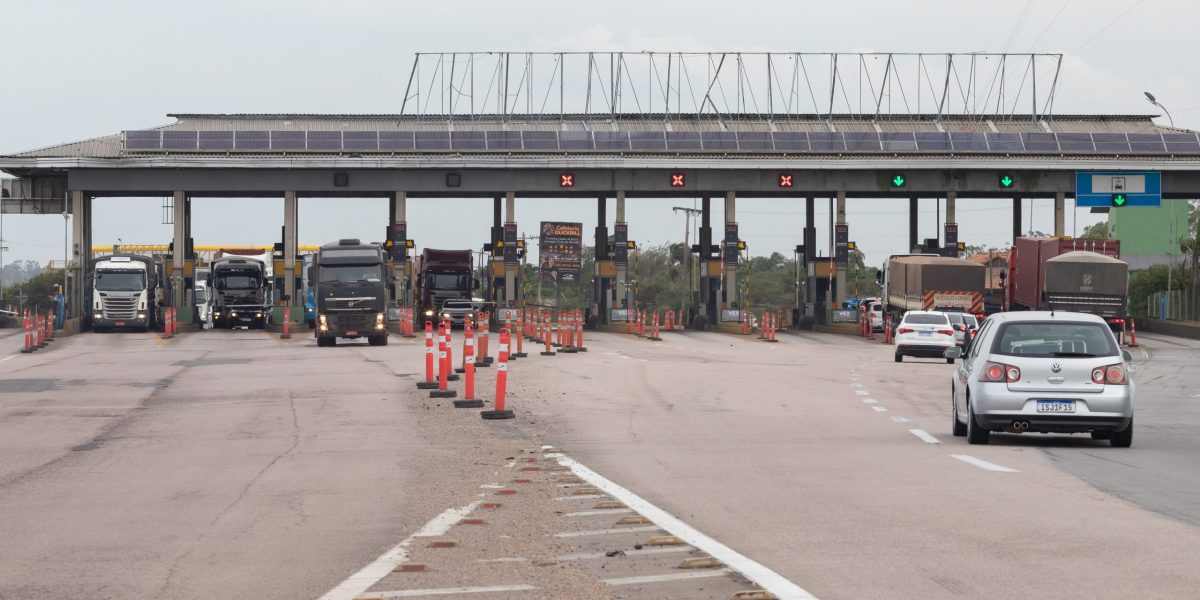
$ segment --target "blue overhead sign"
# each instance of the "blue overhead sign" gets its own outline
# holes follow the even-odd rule
[[[1083,207],[1114,207],[1135,206],[1154,207],[1161,205],[1161,173],[1157,171],[1077,171],[1076,176],[1076,205]]]

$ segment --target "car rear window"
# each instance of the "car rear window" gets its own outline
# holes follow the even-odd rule
[[[963,315],[960,313],[946,313],[947,317],[952,324],[963,324]]]
[[[928,313],[916,314],[905,314],[903,320],[904,323],[909,324],[943,325],[949,323],[945,314],[932,314]]]
[[[996,335],[996,340],[992,349],[993,353],[1015,356],[1042,357],[1085,358],[1095,356],[1117,356],[1117,350],[1107,326],[1095,323],[1049,322],[1010,322],[1002,325]]]

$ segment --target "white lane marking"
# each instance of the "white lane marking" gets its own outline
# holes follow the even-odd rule
[[[516,463],[516,460],[514,459],[505,464],[506,469],[507,468],[511,468],[515,467]]]
[[[612,515],[633,513],[634,511],[628,508],[623,508],[621,509],[616,509],[596,510],[565,513],[565,517],[582,517],[593,516]]]
[[[451,508],[436,516],[428,522],[419,530],[403,540],[356,573],[351,575],[337,586],[322,596],[318,600],[352,600],[357,597],[393,571],[396,566],[408,559],[408,547],[416,538],[442,536],[452,527],[481,504],[479,500],[459,508]]]
[[[17,354],[14,354],[1,359],[0,358],[0,362],[4,362],[12,359],[18,356]]]
[[[603,498],[607,498],[608,496],[601,494],[589,494],[587,495],[567,496],[557,497],[553,499],[556,501],[583,500],[596,499]]]
[[[608,535],[628,533],[641,533],[660,530],[659,526],[651,525],[652,526],[603,529],[582,531],[564,532],[555,534],[555,537],[562,538],[587,537],[591,536]]]
[[[559,464],[570,467],[575,474],[619,500],[667,531],[729,566],[762,588],[773,593],[782,600],[816,600],[814,596],[799,586],[768,568],[742,555],[626,489],[566,456],[557,456]]]
[[[537,590],[535,586],[524,584],[506,585],[447,588],[416,589],[406,590],[375,592],[359,596],[359,600],[382,600],[392,598],[415,597],[480,593],[489,593]]]
[[[867,397],[862,399],[862,402],[868,404],[877,404],[878,400],[871,398]]]
[[[591,484],[581,483],[569,483],[567,484],[558,484],[558,488],[573,488],[589,486]]]
[[[502,489],[506,486],[495,484],[483,484],[478,487],[485,489]]]
[[[999,465],[965,454],[952,454],[951,457],[984,469],[997,472],[1020,472],[1017,470]]]
[[[940,444],[941,442],[935,437],[922,429],[909,429],[910,433],[911,433],[926,443],[933,444]]]
[[[716,570],[708,571],[641,576],[607,579],[601,580],[603,583],[615,586],[640,584],[693,579],[719,577],[734,573],[731,569],[724,568]]]
[[[614,356],[617,354],[613,352],[604,352],[603,354],[607,356]]]
[[[856,388],[861,388],[864,386],[860,383],[851,383],[851,387]]]
[[[622,358],[627,359],[631,359],[632,357],[625,355],[621,355]]]
[[[653,555],[657,554],[678,553],[689,552],[695,549],[690,546],[680,546],[660,548],[646,548],[639,550],[624,550],[625,556]],[[555,557],[555,560],[561,561],[584,560],[604,558],[608,558],[607,552],[598,552],[594,553],[579,553],[562,555]]]
[[[855,391],[854,389],[856,395],[863,396],[868,396],[871,394],[867,391],[862,389],[856,389]]]
[[[888,408],[881,406],[872,406],[873,410],[877,412],[888,412]]]
[[[900,423],[904,423],[909,422],[911,421],[907,418],[898,416],[894,416],[890,418],[893,422]]]

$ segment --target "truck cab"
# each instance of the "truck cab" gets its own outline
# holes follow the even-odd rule
[[[318,346],[335,346],[338,338],[367,338],[370,345],[377,346],[387,345],[388,339],[387,307],[389,284],[386,261],[383,249],[377,244],[363,243],[356,239],[344,239],[320,247],[307,274],[312,288],[316,325],[314,332]]]
[[[119,328],[145,331],[157,325],[157,304],[155,294],[158,289],[158,278],[153,261],[149,257],[132,255],[113,255],[97,259],[93,264],[92,317],[93,331],[100,332]]]
[[[231,255],[222,257],[213,261],[207,283],[210,299],[209,309],[214,328],[231,328],[239,326],[250,328],[266,328],[270,306],[268,296],[270,281],[263,261],[252,257]]]

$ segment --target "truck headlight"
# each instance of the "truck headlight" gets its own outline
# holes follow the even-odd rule
[[[140,319],[145,319],[146,317],[146,313],[144,312],[141,312],[137,313],[137,318]]]
[[[94,312],[93,317],[95,319],[99,319],[103,318],[103,316],[102,312]]]
[[[434,315],[434,311],[430,310],[426,310],[425,313],[426,316],[432,316]]]
[[[383,330],[385,327],[385,315],[382,313],[377,313],[376,317],[376,321],[375,328],[378,330]]]
[[[450,318],[450,314],[448,313],[443,313],[442,317],[445,319],[449,319]]]
[[[318,317],[319,323],[322,327],[326,326],[327,322],[327,318],[325,314],[320,314]]]
[[[230,315],[232,318],[236,318],[238,315],[239,314],[235,311],[231,311],[230,314]]]
[[[263,316],[261,312],[256,312],[255,316],[257,317],[255,318],[260,318]]]

